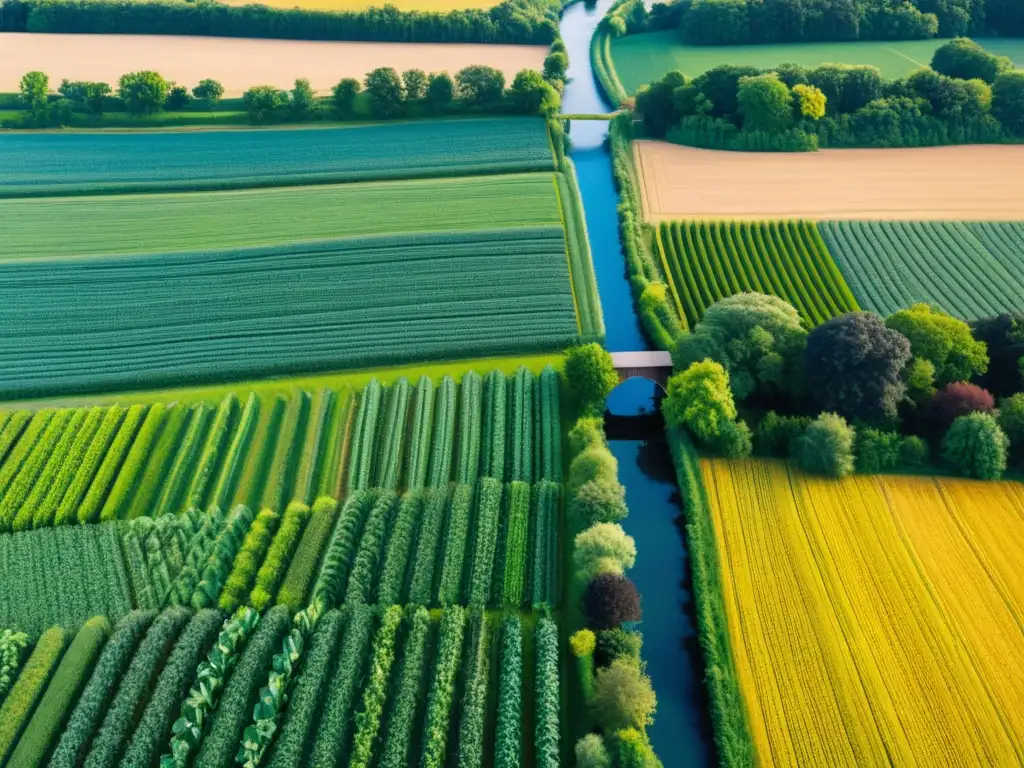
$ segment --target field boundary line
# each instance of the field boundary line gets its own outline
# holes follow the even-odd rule
[[[895,54],[900,57],[905,59],[921,67],[928,67],[928,65],[916,60],[909,56],[895,49],[896,48],[886,47],[885,50]]]
[[[557,177],[553,175],[552,180],[558,204],[560,218],[563,230],[565,233],[565,245],[564,250],[566,258],[566,264],[569,278],[570,288],[572,296],[578,334],[582,336],[582,325],[573,272],[568,233],[568,227],[563,207],[562,195],[559,186]]]
[[[680,317],[685,317],[685,313],[680,299],[673,275],[669,270],[669,266],[667,262],[664,245],[662,239],[662,228],[660,224],[654,227],[655,239],[661,264],[678,313]]]

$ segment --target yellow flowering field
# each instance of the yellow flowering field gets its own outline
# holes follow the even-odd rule
[[[986,483],[934,477],[856,476],[839,481],[805,475],[781,462],[705,460],[700,464],[713,518],[734,659],[759,765],[1021,765],[1024,755],[1024,584],[1019,563],[1024,552],[1024,490],[1014,483]]]

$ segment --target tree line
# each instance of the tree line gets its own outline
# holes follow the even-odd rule
[[[370,71],[363,81],[345,77],[333,87],[330,97],[318,97],[307,79],[297,79],[291,91],[270,85],[255,85],[244,92],[241,101],[251,123],[303,122],[327,119],[350,119],[356,115],[356,98],[365,93],[371,117],[385,120],[405,116],[412,105],[422,105],[429,112],[437,114],[471,110],[553,115],[559,106],[564,73],[545,76],[535,70],[521,69],[507,89],[504,73],[487,65],[472,65],[459,70],[453,77],[446,72],[429,73],[416,68],[401,72],[386,66]],[[220,81],[205,78],[192,88],[169,81],[154,71],[140,71],[122,75],[115,90],[108,83],[63,80],[53,95],[47,74],[35,70],[24,75],[20,82],[19,98],[26,108],[21,120],[7,122],[7,127],[34,128],[69,125],[73,112],[83,112],[98,121],[112,107],[136,117],[189,108],[191,104],[205,106],[212,114],[225,92]]]
[[[550,44],[557,36],[559,0],[507,0],[487,10],[469,9],[444,12],[420,11],[401,11],[392,4],[359,11],[328,11],[270,7],[261,5],[232,6],[211,0],[184,2],[177,0],[91,0],[87,4],[76,0],[1,0],[0,5],[0,31],[16,31],[62,33],[145,34],[325,40],[344,40],[396,42]]]
[[[689,44],[705,45],[872,40],[897,40],[974,35],[1024,36],[1024,5],[1017,0],[679,0],[670,4],[658,3],[647,13],[641,0],[628,0],[629,10],[613,25],[618,35],[656,29],[679,29],[682,39]]]
[[[877,67],[826,64],[810,69],[787,63],[769,70],[730,65],[716,67],[691,80],[676,70],[638,92],[635,104],[648,134],[690,145],[731,149],[800,151],[826,147],[899,147],[964,143],[996,143],[1024,139],[1024,71],[1014,71],[1009,58],[992,55],[967,38],[958,38],[936,50],[931,68],[923,68],[902,79],[886,81]]]

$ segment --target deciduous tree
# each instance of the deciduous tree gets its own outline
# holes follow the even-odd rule
[[[957,418],[942,442],[942,458],[962,475],[985,480],[991,480],[1000,478],[1006,467],[1009,441],[992,415],[985,413],[973,413]]]
[[[639,665],[625,659],[618,659],[607,667],[599,669],[596,674],[595,691],[591,706],[591,710],[596,720],[605,732],[609,733],[627,728],[644,728],[652,722],[657,700],[649,678],[641,669]]]
[[[640,621],[642,615],[640,597],[633,582],[626,577],[612,573],[603,573],[590,581],[583,595],[583,607],[590,626],[599,629],[609,629],[617,627],[623,623]]]
[[[141,71],[123,75],[119,81],[118,94],[124,103],[129,114],[135,115],[152,114],[158,112],[162,109],[167,97],[169,89],[169,83],[157,73],[152,71]]]

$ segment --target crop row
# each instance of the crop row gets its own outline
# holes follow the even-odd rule
[[[969,320],[1020,310],[1024,305],[1024,225],[1017,223],[973,222],[836,222],[822,222],[818,227],[861,306],[885,315],[919,302],[931,303],[956,316]]]
[[[718,300],[742,292],[756,292],[775,295],[793,304],[807,322],[817,325],[832,317],[859,308],[814,223],[800,221],[758,222],[715,221],[674,221],[661,223],[656,231],[658,247],[678,312],[691,326],[699,321],[704,311]]]

